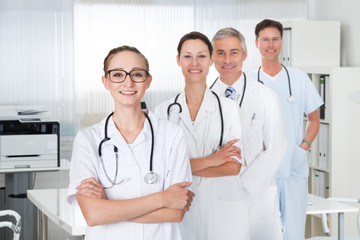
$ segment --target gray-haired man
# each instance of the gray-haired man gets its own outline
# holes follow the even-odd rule
[[[244,190],[247,196],[249,203],[249,222],[251,237],[252,240],[278,240],[283,238],[281,223],[279,212],[277,189],[275,182],[275,176],[286,149],[286,141],[283,124],[280,102],[275,92],[245,74],[242,70],[243,63],[246,59],[247,53],[245,39],[241,33],[233,28],[225,28],[218,31],[213,38],[212,42],[214,50],[213,55],[215,66],[220,75],[211,86],[212,90],[221,96],[228,97],[237,102],[241,114],[243,131],[242,138],[244,145],[243,151],[245,156],[246,165],[241,176]]]

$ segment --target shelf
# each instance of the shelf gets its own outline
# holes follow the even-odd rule
[[[319,166],[311,165],[308,167],[315,170],[319,170],[327,173],[330,173],[330,169],[328,168],[321,167]]]
[[[303,71],[309,74],[329,75],[331,74],[333,68],[334,69],[336,67],[340,67],[338,66],[304,66],[292,66],[295,68],[301,69]]]

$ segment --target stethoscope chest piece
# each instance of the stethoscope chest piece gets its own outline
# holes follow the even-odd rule
[[[156,182],[158,178],[157,174],[151,171],[149,172],[145,175],[144,180],[147,184],[152,184]]]
[[[289,102],[291,103],[295,102],[295,98],[293,96],[289,96],[288,99]]]

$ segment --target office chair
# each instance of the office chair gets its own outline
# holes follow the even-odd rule
[[[0,228],[5,227],[6,227],[10,228],[13,232],[13,240],[19,240],[20,236],[20,233],[22,225],[21,220],[21,216],[16,212],[12,210],[0,210],[0,217],[5,216],[13,216],[15,219],[15,224],[12,222],[6,221],[0,222]]]
[[[331,236],[331,234],[327,224],[327,217],[325,213],[323,214],[321,214],[321,220],[324,233],[328,236],[321,236],[313,237],[306,240],[336,240],[339,238],[336,236]],[[339,202],[346,203],[360,203],[360,199],[345,198],[341,198],[329,197],[327,199]],[[357,225],[359,236],[344,237],[344,240],[360,240],[360,212],[357,217]]]

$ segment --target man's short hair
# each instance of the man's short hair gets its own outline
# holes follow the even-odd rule
[[[274,20],[268,19],[264,19],[256,25],[255,30],[255,35],[257,40],[259,37],[259,32],[265,29],[266,28],[273,27],[278,29],[281,35],[281,39],[283,36],[283,25],[279,22]]]
[[[223,39],[229,37],[235,37],[239,39],[243,50],[243,54],[245,54],[247,51],[246,43],[245,38],[239,31],[233,28],[229,27],[221,29],[219,31],[218,30],[212,39],[212,41],[213,47],[216,40]]]

